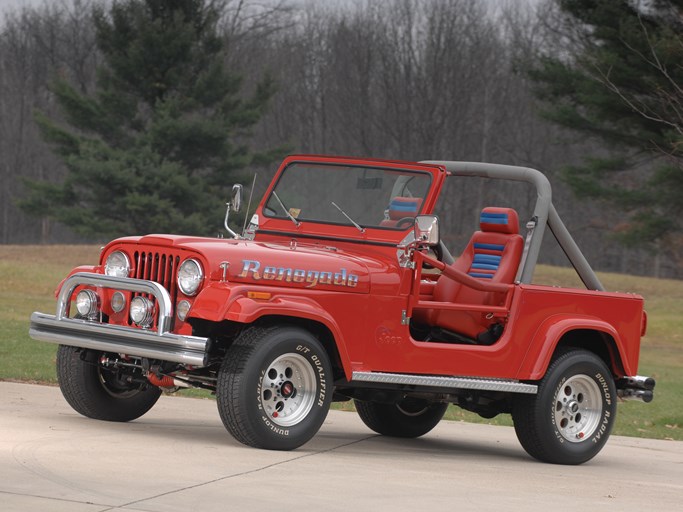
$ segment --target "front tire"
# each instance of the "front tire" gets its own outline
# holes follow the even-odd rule
[[[56,368],[59,385],[64,398],[75,411],[89,418],[108,421],[125,422],[133,420],[143,415],[151,409],[160,397],[160,389],[151,385],[130,385],[114,370],[103,368],[98,362],[103,353],[91,350],[85,350],[70,346],[60,345],[57,352],[57,361]]]
[[[372,430],[382,435],[405,438],[414,438],[419,437],[429,432],[438,424],[445,414],[448,404],[431,402],[422,399],[406,398],[396,403],[385,403],[355,400],[355,407],[362,421]]]
[[[277,450],[292,450],[308,442],[318,431],[327,416],[333,393],[333,372],[327,353],[319,341],[307,331],[293,326],[273,326],[267,328],[251,327],[241,334],[227,352],[219,373],[216,392],[219,414],[226,428],[239,442],[252,447]]]
[[[540,383],[537,396],[521,395],[517,397],[513,406],[512,415],[517,436],[524,449],[533,457],[543,462],[572,465],[582,464],[595,456],[604,446],[610,434],[616,419],[616,388],[611,372],[602,360],[593,353],[585,350],[571,350],[561,355],[551,363],[545,376]]]

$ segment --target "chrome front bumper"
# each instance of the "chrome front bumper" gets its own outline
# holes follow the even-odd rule
[[[126,278],[120,278],[91,273],[77,273],[68,278],[63,284],[58,298],[56,316],[35,312],[31,316],[29,335],[36,340],[145,358],[155,359],[204,367],[208,361],[209,338],[180,335],[167,332],[172,320],[172,304],[168,291],[156,282]],[[70,298],[75,288],[80,285],[85,285],[144,293],[154,295],[159,308],[157,331],[107,324],[82,319],[68,318]]]

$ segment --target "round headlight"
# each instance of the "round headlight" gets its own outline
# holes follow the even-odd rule
[[[151,300],[143,296],[138,296],[133,298],[130,305],[130,319],[136,324],[145,327],[149,326],[151,324],[154,314],[154,305]]]
[[[120,277],[128,277],[130,270],[130,261],[126,254],[120,251],[115,251],[108,256],[105,265],[105,274],[109,276]]]
[[[196,294],[204,277],[202,268],[199,262],[193,259],[186,259],[180,266],[178,272],[178,285],[182,293],[189,296]]]
[[[87,318],[94,316],[97,312],[99,303],[97,294],[91,290],[81,290],[76,297],[76,308],[80,316]]]

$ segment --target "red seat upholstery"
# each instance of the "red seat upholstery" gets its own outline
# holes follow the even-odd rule
[[[402,197],[396,196],[391,201],[388,210],[387,210],[389,218],[382,221],[380,225],[387,227],[396,227],[399,220],[406,218],[414,218],[419,213],[422,202],[422,198]],[[408,224],[400,227],[406,227],[410,224]]]
[[[518,216],[515,210],[508,208],[487,207],[482,210],[480,221],[480,231],[475,232],[461,256],[454,262],[453,267],[478,279],[484,279],[488,282],[512,284],[516,275],[523,250],[523,238],[518,234],[519,230]],[[439,327],[468,337],[476,340],[478,335],[487,330],[492,321],[485,318],[485,314],[465,311],[452,311],[434,308],[418,316],[429,325]],[[503,293],[483,292],[467,287],[454,280],[442,276],[434,287],[433,301],[464,304],[491,305],[498,306],[504,303],[505,297]]]

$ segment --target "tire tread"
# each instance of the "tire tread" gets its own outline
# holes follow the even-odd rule
[[[242,411],[240,401],[242,397],[239,391],[241,389],[240,382],[243,378],[247,363],[263,338],[277,329],[275,326],[267,327],[254,326],[243,332],[236,340],[232,346],[219,374],[217,385],[218,388],[226,391],[217,395],[217,399],[220,403],[219,413],[224,424],[233,437],[241,443],[250,446],[258,446],[258,439],[253,430],[249,427],[247,415],[242,413],[232,414],[223,413],[226,411]]]
[[[288,427],[291,434],[286,440],[264,433],[263,424],[254,410],[254,396],[245,391],[253,382],[254,374],[264,357],[271,357],[272,353],[267,355],[271,347],[279,347],[277,337],[284,344],[291,344],[293,339],[301,339],[301,343],[309,342],[311,350],[324,362],[328,390],[332,389],[332,368],[324,348],[311,333],[297,326],[273,324],[265,326],[251,326],[244,330],[235,340],[228,350],[221,366],[217,381],[217,402],[219,413],[225,427],[234,438],[241,443],[251,447],[280,450],[289,450],[297,448],[306,442],[315,434],[326,417],[333,393],[328,392],[324,403],[314,417],[310,416],[295,425]]]
[[[378,433],[386,436],[406,438],[415,438],[424,435],[433,429],[441,420],[447,408],[448,404],[433,403],[429,405],[428,411],[423,415],[413,417],[405,416],[397,409],[396,404],[389,404],[367,401],[353,400],[359,416],[366,426]]]
[[[556,354],[548,368],[545,376],[541,381],[537,395],[520,395],[516,397],[512,411],[512,416],[515,432],[520,443],[528,454],[540,461],[557,464],[565,464],[576,465],[587,461],[598,453],[608,436],[604,438],[599,448],[592,453],[567,455],[563,453],[547,441],[547,428],[544,424],[548,404],[539,398],[549,384],[558,368],[571,358],[583,358],[585,362],[589,362],[603,368],[606,374],[610,374],[603,361],[592,352],[582,349],[563,348]],[[612,424],[613,426],[616,414],[612,414]]]
[[[61,392],[68,404],[77,412],[83,416],[98,420],[124,422],[133,420],[143,415],[151,409],[160,397],[162,391],[151,385],[132,396],[123,398],[118,398],[111,395],[104,389],[100,381],[97,366],[97,353],[80,349],[71,346],[59,345],[57,353],[56,368],[58,380]]]

